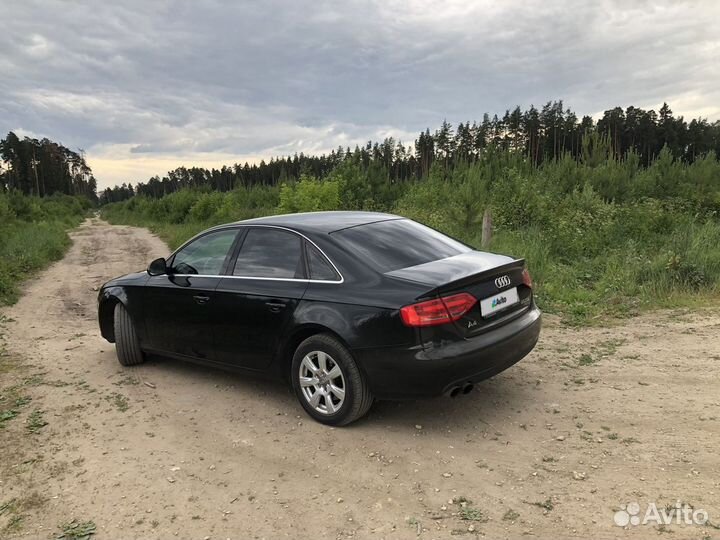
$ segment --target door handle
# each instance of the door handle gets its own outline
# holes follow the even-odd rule
[[[201,304],[199,305],[206,304],[210,299],[210,297],[205,295],[194,295],[193,298],[197,304]]]
[[[280,311],[288,305],[284,302],[272,301],[267,301],[266,304],[271,312],[276,313]]]

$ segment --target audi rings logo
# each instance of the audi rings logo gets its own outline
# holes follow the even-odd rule
[[[512,283],[509,277],[510,276],[504,275],[495,279],[495,285],[500,289],[508,286]]]

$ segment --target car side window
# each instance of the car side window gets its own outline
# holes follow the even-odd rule
[[[173,273],[182,274],[220,275],[226,257],[238,233],[238,229],[230,229],[210,233],[200,237],[181,249],[175,254],[172,264]]]
[[[233,270],[233,275],[243,277],[283,278],[288,279],[305,277],[304,266],[302,256],[302,247],[301,238],[296,234],[284,230],[269,228],[250,228],[243,242]]]
[[[321,253],[319,249],[309,242],[306,242],[306,252],[310,274],[310,278],[313,280],[340,281],[340,277],[327,258]]]

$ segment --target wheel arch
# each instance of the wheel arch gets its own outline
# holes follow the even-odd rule
[[[98,317],[100,329],[102,337],[111,343],[115,343],[114,320],[114,316],[115,306],[120,303],[127,307],[127,296],[125,292],[122,288],[105,289],[101,294],[98,307]]]
[[[294,353],[300,344],[306,339],[315,335],[326,334],[331,336],[336,339],[349,351],[351,350],[347,342],[342,336],[332,329],[319,323],[305,323],[293,329],[283,341],[278,349],[274,363],[281,375],[285,378],[289,378]]]

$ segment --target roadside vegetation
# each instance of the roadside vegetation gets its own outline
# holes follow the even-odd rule
[[[21,281],[36,271],[61,258],[70,243],[66,230],[78,225],[91,207],[97,205],[96,181],[81,152],[76,152],[48,139],[20,138],[10,131],[5,138],[0,140],[0,306],[16,302]]]
[[[162,197],[135,196],[125,201],[104,205],[101,214],[112,222],[150,227],[174,248],[195,233],[211,225],[268,214],[335,209],[357,209],[389,211],[417,219],[479,248],[484,210],[491,210],[494,231],[489,250],[526,258],[537,287],[538,302],[545,310],[561,314],[568,323],[587,323],[605,316],[628,316],[644,308],[698,305],[717,298],[720,285],[720,165],[713,151],[688,162],[675,158],[666,146],[645,168],[632,151],[621,159],[613,156],[609,139],[598,135],[586,138],[579,158],[567,154],[534,166],[522,153],[488,146],[476,160],[460,160],[450,164],[436,159],[426,176],[403,182],[391,181],[386,171],[350,156],[321,179],[307,174],[274,186],[241,186],[227,192],[186,188]]]
[[[83,196],[72,196],[59,194],[46,197],[24,195],[17,190],[7,193],[0,193],[0,305],[14,303],[17,299],[21,282],[33,273],[43,268],[53,261],[60,259],[70,244],[67,230],[78,225],[91,207],[91,201]]]
[[[703,304],[717,298],[720,279],[720,123],[675,116],[666,103],[657,111],[633,107],[608,109],[598,121],[588,116],[580,118],[558,100],[540,108],[508,110],[503,117],[485,115],[480,123],[443,124],[434,133],[423,131],[410,147],[390,138],[353,149],[341,148],[319,156],[298,155],[212,170],[182,167],[134,186],[126,184],[102,192],[103,213],[111,222],[148,226],[174,247],[207,226],[266,214],[337,209],[356,209],[388,211],[415,218],[479,248],[483,215],[489,209],[494,224],[490,250],[526,258],[536,283],[537,300],[545,310],[562,314],[567,322],[586,323],[607,316],[625,316],[646,308]]]

